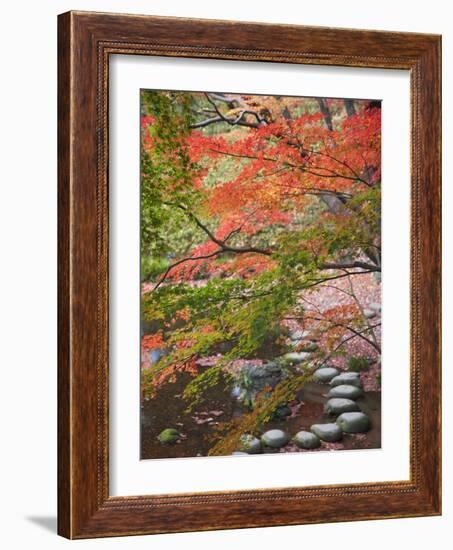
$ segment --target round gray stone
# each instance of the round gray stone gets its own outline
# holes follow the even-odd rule
[[[306,360],[310,357],[311,354],[306,352],[289,352],[284,355],[284,360],[289,363],[291,364],[295,364],[300,363]]]
[[[327,395],[328,398],[343,398],[352,400],[357,399],[363,396],[363,391],[359,388],[353,385],[349,385],[343,384],[345,385],[339,385],[334,387],[330,389]]]
[[[340,428],[337,424],[333,423],[327,423],[325,424],[315,424],[311,426],[310,430],[320,439],[327,442],[334,442],[339,441],[342,437],[342,432]]]
[[[336,422],[343,432],[350,433],[355,433],[366,432],[370,429],[371,425],[369,417],[362,412],[345,412],[338,417]]]
[[[284,446],[289,442],[290,438],[288,434],[282,430],[277,429],[273,429],[264,433],[261,437],[261,442],[266,446],[273,448],[280,448]]]
[[[317,369],[314,373],[313,376],[314,381],[322,383],[326,383],[330,382],[333,378],[339,375],[339,371],[336,368],[332,367],[325,367]]]
[[[332,386],[345,385],[351,385],[355,386],[359,388],[362,386],[359,373],[351,372],[345,372],[333,378],[330,383]]]
[[[326,410],[329,414],[334,415],[339,415],[346,412],[359,411],[360,410],[356,402],[350,399],[340,398],[332,398],[327,401],[326,406]]]
[[[319,447],[321,443],[319,437],[313,433],[305,431],[300,431],[294,436],[293,440],[296,445],[300,448],[307,449],[313,449]]]
[[[261,447],[261,443],[259,439],[250,434],[245,434],[241,436],[239,446],[237,451],[248,454],[257,454],[261,453],[262,448]]]
[[[375,311],[371,309],[365,309],[363,312],[365,317],[368,318],[372,318],[376,316],[376,311]]]

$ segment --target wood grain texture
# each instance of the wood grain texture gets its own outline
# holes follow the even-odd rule
[[[440,478],[440,401],[441,391],[440,368],[440,154],[441,144],[440,37],[426,34],[399,33],[140,16],[71,12],[59,16],[59,171],[59,425],[59,514],[58,531],[67,538],[77,538],[341,521],[441,514]],[[407,481],[332,486],[131,497],[109,497],[108,480],[108,59],[111,54],[163,55],[168,56],[405,69],[411,72],[411,179],[411,480]]]

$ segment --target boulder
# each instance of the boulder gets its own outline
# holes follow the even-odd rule
[[[291,415],[291,411],[290,407],[286,404],[282,404],[277,407],[275,411],[273,412],[272,417],[278,419],[283,419]]]
[[[310,430],[320,439],[327,442],[336,442],[342,439],[342,431],[338,425],[334,423],[327,423],[325,424],[315,424],[311,426]]]
[[[246,406],[253,407],[256,396],[267,386],[274,388],[281,380],[285,375],[282,368],[274,362],[269,362],[261,364],[245,364],[234,376],[235,382],[231,392],[232,397],[237,399]]]
[[[345,412],[338,417],[336,422],[343,432],[350,433],[355,433],[366,432],[370,429],[371,425],[369,417],[362,412]]]
[[[313,377],[314,381],[321,383],[327,383],[331,381],[335,377],[339,375],[339,371],[333,367],[323,367],[318,369],[314,372]]]
[[[359,411],[360,410],[356,402],[350,399],[342,398],[332,398],[327,401],[326,406],[326,411],[331,415],[339,415],[346,412]]]
[[[351,385],[339,385],[331,388],[327,395],[328,398],[343,398],[352,400],[357,399],[363,396],[363,391],[359,387]]]
[[[176,429],[172,428],[165,428],[158,436],[159,441],[163,444],[173,444],[177,442],[180,438],[180,434],[179,433]]]
[[[352,385],[361,388],[362,386],[359,373],[351,372],[345,372],[333,378],[330,382],[331,386],[345,385]]]
[[[294,443],[300,448],[307,449],[313,449],[319,447],[321,443],[319,437],[313,433],[306,431],[299,431],[293,438]]]
[[[280,448],[284,446],[289,442],[290,438],[288,434],[282,430],[277,429],[273,429],[264,433],[261,437],[261,442],[266,446],[273,448]]]
[[[256,364],[249,365],[245,365],[241,370],[242,374],[247,374],[250,378],[255,379],[259,379],[273,377],[277,377],[281,375],[281,367],[277,365],[277,363],[269,361],[265,363],[256,365]]]
[[[250,434],[245,434],[241,436],[237,452],[248,454],[257,454],[261,453],[262,449],[261,447],[261,443],[259,439]]]

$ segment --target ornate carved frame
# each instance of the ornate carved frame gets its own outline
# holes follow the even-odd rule
[[[69,12],[59,16],[59,95],[58,114],[59,300],[58,397],[59,403],[58,532],[67,538],[79,538],[373,519],[441,514],[441,423],[440,332],[441,260],[440,256],[441,156],[441,38],[433,35],[324,28],[78,12]],[[409,481],[151,496],[109,497],[108,444],[108,377],[108,102],[109,58],[111,54],[205,58],[397,69],[410,70],[411,88],[411,439]]]

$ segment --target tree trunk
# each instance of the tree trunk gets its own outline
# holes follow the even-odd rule
[[[344,99],[344,102],[346,110],[348,117],[355,115],[356,113],[354,102],[354,100],[352,99]]]

